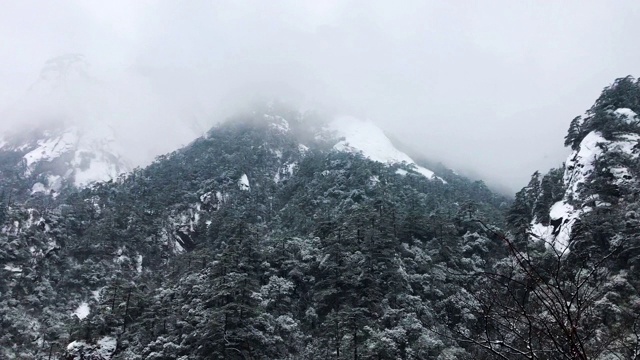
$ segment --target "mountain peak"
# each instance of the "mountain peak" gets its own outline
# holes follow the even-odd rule
[[[371,121],[359,119],[351,116],[338,116],[329,123],[327,128],[337,136],[342,139],[334,145],[334,150],[341,151],[360,153],[365,157],[378,162],[391,165],[396,164],[406,164],[414,171],[430,179],[437,178],[433,171],[418,165],[409,155],[397,149],[381,128],[380,128]],[[405,170],[399,172],[404,175]]]

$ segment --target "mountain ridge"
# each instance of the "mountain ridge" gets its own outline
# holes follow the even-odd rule
[[[534,176],[512,201],[491,191],[483,182],[470,180],[442,167],[423,168],[378,129],[358,119],[328,127],[332,120],[275,106],[244,113],[216,126],[186,146],[156,158],[153,163],[112,180],[80,188],[72,186],[55,197],[37,193],[22,199],[6,195],[14,183],[26,189],[22,169],[8,168],[0,198],[0,294],[0,328],[0,356],[33,360],[46,353],[58,359],[106,358],[111,359],[292,359],[296,358],[469,359],[570,357],[580,353],[583,359],[631,356],[640,342],[629,331],[637,321],[640,260],[638,250],[640,187],[636,145],[639,138],[634,108],[640,86],[633,78],[622,78],[606,89],[582,120],[572,122],[568,137],[572,152],[564,167]],[[4,152],[0,164],[27,163],[20,152]],[[350,130],[362,127],[368,130],[363,138]]]

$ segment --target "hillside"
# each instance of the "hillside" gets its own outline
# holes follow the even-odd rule
[[[453,296],[453,290],[426,294],[423,289],[444,286],[429,283],[440,261],[445,261],[446,241],[456,241],[469,230],[462,220],[468,213],[480,211],[496,222],[507,200],[490,192],[482,183],[467,180],[449,172],[436,173],[420,166],[399,150],[374,125],[352,118],[317,124],[297,112],[274,111],[242,115],[216,127],[187,147],[157,159],[151,166],[133,171],[129,176],[51,197],[35,192],[24,204],[5,199],[2,263],[6,276],[2,281],[2,326],[9,331],[0,340],[7,358],[29,358],[46,351],[61,354],[101,353],[105,358],[167,358],[204,356],[220,350],[230,356],[234,348],[264,357],[304,356],[337,341],[333,348],[348,349],[348,341],[322,336],[338,314],[352,313],[363,326],[374,326],[378,334],[359,332],[355,341],[379,341],[376,352],[384,350],[389,320],[396,328],[425,312],[445,311],[435,300]],[[433,354],[453,344],[417,328],[411,339],[432,338],[442,344],[433,350],[425,343],[405,344],[405,353]],[[421,298],[439,309],[421,306],[404,316],[392,315]],[[229,344],[217,342],[220,316],[226,318]],[[360,291],[372,292],[367,298],[361,298]],[[365,137],[353,130],[366,129]],[[167,314],[159,322],[157,313]]]
[[[106,182],[67,183],[63,191],[34,191],[27,148],[11,144],[0,155],[3,165],[0,249],[0,328],[0,354],[7,359],[36,359],[44,356],[61,359],[432,359],[624,359],[637,357],[640,342],[635,330],[638,318],[638,205],[640,83],[629,76],[604,89],[592,108],[572,121],[565,141],[570,153],[564,165],[545,174],[535,173],[513,202],[490,191],[482,182],[469,180],[442,166],[429,166],[410,157],[372,123],[351,117],[327,118],[274,105],[244,113],[219,124],[187,146],[158,158],[150,165]],[[40,167],[59,161],[43,155]]]

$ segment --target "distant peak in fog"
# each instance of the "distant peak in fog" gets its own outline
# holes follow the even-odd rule
[[[157,156],[174,150],[188,143],[202,134],[204,130],[194,107],[176,107],[171,99],[158,96],[150,84],[148,79],[141,75],[124,71],[113,73],[99,67],[94,68],[84,55],[75,53],[57,56],[45,61],[34,83],[23,91],[16,101],[6,108],[0,110],[0,138],[15,136],[34,130],[56,127],[70,128],[77,127],[84,133],[95,133],[105,129],[112,129],[108,133],[113,133],[130,163],[136,166],[141,166],[149,163]]]
[[[85,56],[81,54],[67,54],[55,57],[54,57],[46,61],[40,74],[39,81],[56,82],[65,81],[71,77],[87,78],[90,65]]]

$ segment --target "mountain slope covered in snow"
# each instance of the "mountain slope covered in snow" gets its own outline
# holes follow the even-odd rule
[[[436,178],[434,172],[416,164],[408,155],[397,149],[381,129],[371,122],[358,119],[354,117],[346,116],[340,116],[332,120],[328,125],[328,129],[336,134],[341,139],[333,148],[339,151],[360,152],[365,157],[378,162],[389,164],[406,164],[410,169],[430,179]]]
[[[566,145],[571,147],[572,151],[565,162],[563,169],[555,169],[543,177],[536,173],[527,187],[520,193],[521,197],[516,202],[516,206],[527,207],[521,203],[530,203],[530,233],[533,240],[540,240],[562,253],[571,251],[571,241],[580,236],[579,229],[576,233],[576,225],[584,227],[584,217],[611,211],[621,204],[631,200],[634,189],[639,186],[638,159],[640,155],[640,118],[635,111],[640,111],[638,86],[632,78],[622,78],[604,91],[593,107],[582,116],[577,117],[572,121],[566,139]]]

